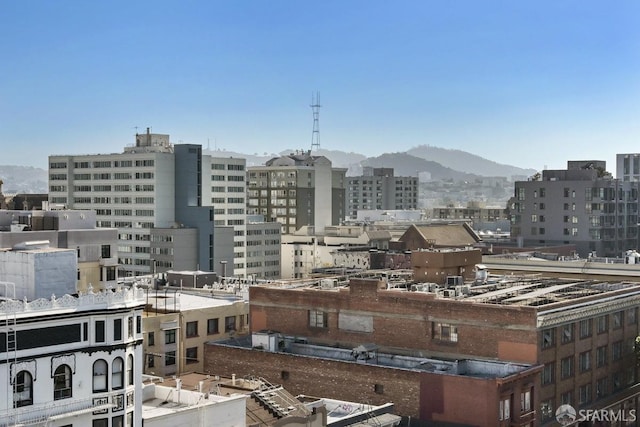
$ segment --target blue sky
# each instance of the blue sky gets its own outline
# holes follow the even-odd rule
[[[0,163],[44,167],[50,154],[117,153],[134,141],[135,127],[170,134],[173,143],[199,143],[206,147],[261,154],[310,147],[313,125],[311,98],[314,91],[321,91],[320,134],[322,148],[373,155],[406,150],[422,144],[468,151],[502,163],[538,169],[564,168],[568,159],[604,159],[613,172],[615,153],[640,152],[640,1],[410,1],[344,0],[315,2],[301,1],[168,1],[6,0],[0,6]]]

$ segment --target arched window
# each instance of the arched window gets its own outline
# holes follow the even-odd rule
[[[13,398],[14,403],[14,407],[20,407],[34,404],[33,403],[33,382],[32,375],[27,371],[20,371],[16,376],[14,383]]]
[[[124,363],[122,358],[118,357],[113,360],[112,365],[112,389],[119,389],[123,388],[124,384],[123,380],[124,372]]]
[[[108,390],[107,386],[108,380],[107,382],[108,376],[107,377],[108,363],[104,360],[100,359],[95,361],[93,365],[93,392],[103,392]]]
[[[127,385],[134,385],[134,359],[133,355],[129,354],[128,356],[127,367]]]
[[[67,365],[61,365],[54,371],[54,400],[64,399],[72,397],[72,373],[71,368]]]

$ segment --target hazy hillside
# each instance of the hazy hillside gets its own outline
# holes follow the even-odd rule
[[[427,160],[404,153],[391,153],[372,158],[368,158],[362,162],[362,166],[385,167],[390,167],[394,168],[394,174],[398,176],[416,176],[420,172],[430,172],[432,180],[438,180],[451,179],[455,181],[472,181],[479,177],[477,175],[461,172],[444,166],[434,161]]]
[[[48,174],[46,170],[33,167],[5,165],[0,165],[0,178],[3,182],[2,191],[5,195],[16,193],[48,193]]]
[[[508,165],[501,164],[467,152],[459,150],[447,149],[426,145],[421,145],[407,151],[408,154],[427,160],[433,161],[455,170],[462,171],[483,176],[499,176],[510,177],[514,175],[519,175],[530,176],[536,173],[536,170],[530,169],[526,169]]]

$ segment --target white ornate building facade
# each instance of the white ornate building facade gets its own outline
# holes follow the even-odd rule
[[[0,303],[0,385],[2,389],[0,403],[0,426],[28,425],[69,426],[117,427],[142,425],[142,312],[144,305],[144,294],[138,288],[109,290],[95,293],[92,289],[74,296],[69,295],[31,300],[27,297],[22,300],[13,299],[15,285],[0,281],[0,289],[3,299]]]

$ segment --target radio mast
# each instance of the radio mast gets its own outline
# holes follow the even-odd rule
[[[311,151],[318,151],[320,148],[320,134],[319,125],[320,101],[320,93],[316,91],[315,96],[315,100],[312,93],[312,101],[311,106],[313,113],[313,126],[311,147]]]

